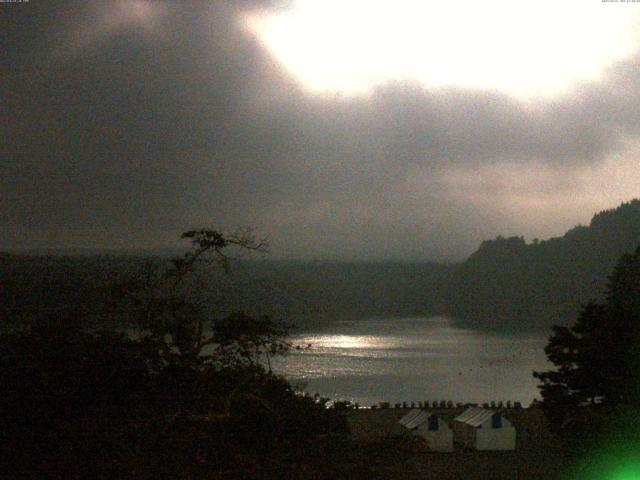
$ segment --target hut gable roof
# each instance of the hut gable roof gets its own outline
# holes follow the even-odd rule
[[[431,431],[436,431],[445,428],[449,429],[449,425],[435,414],[423,411],[424,410],[414,409],[400,419],[399,423],[407,429],[412,430],[425,426]]]
[[[417,409],[413,409],[406,415],[402,417],[399,421],[400,424],[409,429],[414,429],[426,422],[427,422],[430,416],[429,414],[421,410]]]
[[[491,410],[487,410],[482,408],[478,408],[474,407],[467,410],[453,420],[464,423],[473,427],[479,427],[488,420],[498,413]]]

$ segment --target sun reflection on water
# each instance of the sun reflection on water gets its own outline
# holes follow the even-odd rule
[[[379,336],[367,335],[350,335],[338,334],[336,335],[326,335],[306,336],[299,340],[311,344],[312,348],[353,349],[370,349],[393,348],[397,342],[394,342],[392,339]]]
[[[319,392],[330,397],[354,399],[362,404],[371,404],[382,401],[430,398],[435,395],[463,401],[484,401],[494,399],[508,399],[529,402],[537,392],[536,383],[530,372],[545,369],[546,361],[543,348],[546,343],[546,336],[501,336],[454,328],[443,318],[412,318],[405,319],[367,320],[339,322],[292,336],[291,341],[302,349],[294,349],[286,357],[274,359],[274,370],[290,379],[303,381],[311,392]]]

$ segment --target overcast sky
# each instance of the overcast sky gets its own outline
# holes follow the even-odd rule
[[[589,0],[558,2],[455,2],[455,11],[442,5],[451,2],[372,1],[87,1],[30,0],[26,3],[0,3],[0,248],[127,248],[167,246],[189,227],[212,226],[228,230],[248,227],[270,239],[272,257],[339,258],[456,259],[471,253],[481,241],[501,234],[543,238],[559,235],[578,223],[586,224],[594,213],[640,195],[640,5]]]

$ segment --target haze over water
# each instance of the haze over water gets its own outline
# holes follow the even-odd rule
[[[318,328],[308,327],[292,336],[293,344],[312,347],[303,351],[295,351],[275,364],[275,370],[294,381],[306,384],[305,391],[334,399],[345,399],[369,405],[384,401],[388,402],[450,400],[463,402],[520,401],[526,406],[539,394],[531,371],[550,368],[543,351],[548,334],[505,335],[455,328],[445,317],[418,317],[414,318],[387,318],[339,321]]]

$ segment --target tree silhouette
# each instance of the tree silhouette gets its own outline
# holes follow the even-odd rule
[[[574,325],[570,327],[555,326],[545,351],[549,359],[558,368],[545,372],[534,372],[534,376],[542,381],[540,388],[543,399],[542,407],[554,424],[558,426],[569,417],[571,412],[579,405],[631,405],[640,401],[640,383],[636,373],[640,367],[640,247],[632,254],[625,254],[618,262],[609,278],[605,301],[601,303],[591,302],[583,306]]]
[[[224,318],[217,318],[213,312],[191,295],[192,278],[200,264],[217,266],[229,272],[234,247],[237,252],[251,251],[264,253],[268,250],[265,241],[258,242],[247,232],[228,235],[212,229],[200,229],[184,232],[182,238],[190,241],[193,247],[183,255],[172,259],[168,265],[150,264],[142,271],[136,272],[116,287],[116,302],[139,330],[141,341],[148,346],[149,358],[156,368],[177,364],[194,367],[206,364],[228,365],[234,362],[257,364],[263,357],[269,366],[271,355],[286,353],[290,346],[286,339],[288,332],[287,326],[265,316],[254,318],[242,312],[234,312]]]
[[[138,326],[137,332],[92,331],[82,310],[70,312],[67,305],[55,305],[57,314],[43,310],[38,321],[14,333],[0,333],[0,383],[6,390],[0,397],[0,462],[7,477],[33,478],[302,478],[301,472],[311,469],[321,472],[329,468],[323,458],[338,447],[334,439],[343,439],[348,427],[340,409],[326,407],[326,403],[300,394],[283,378],[267,368],[272,355],[284,353],[290,346],[286,339],[287,328],[267,317],[254,317],[240,312],[218,316],[191,294],[196,265],[209,262],[228,270],[233,248],[264,252],[265,246],[246,235],[224,235],[216,230],[190,230],[182,236],[192,242],[192,248],[184,255],[169,262],[156,261],[113,288],[114,300],[105,316],[124,314]]]

